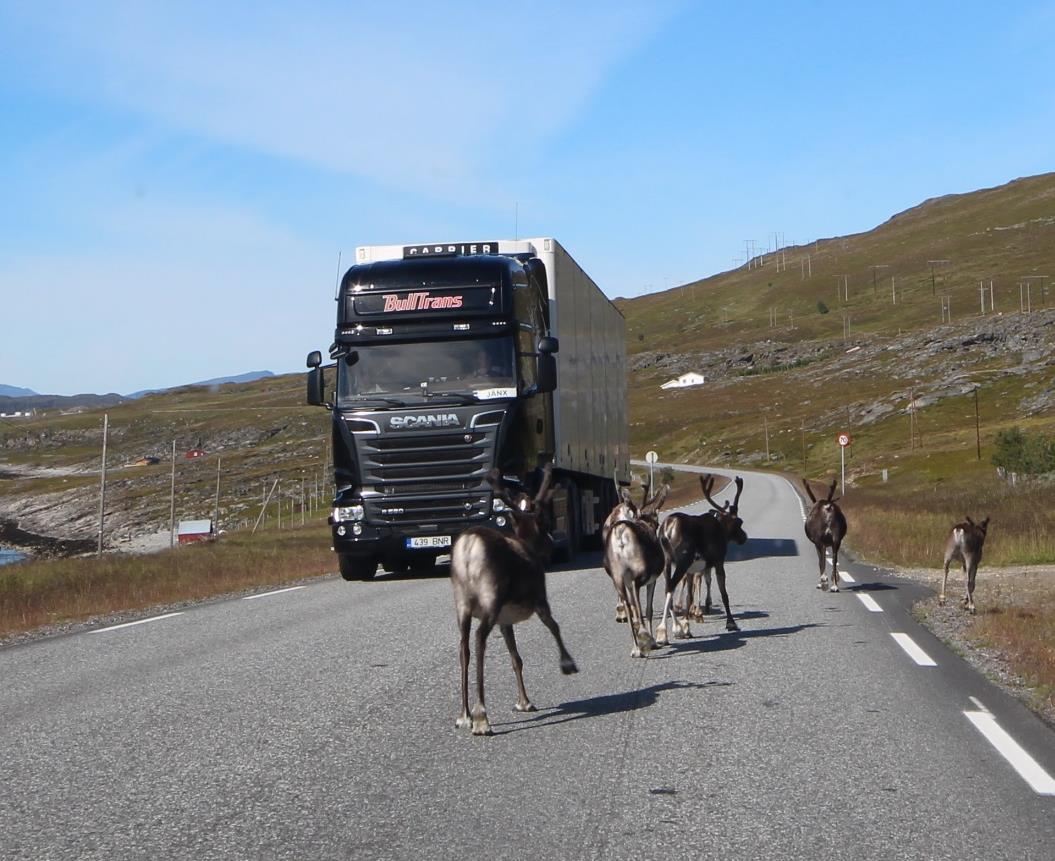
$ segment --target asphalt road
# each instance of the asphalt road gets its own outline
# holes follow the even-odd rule
[[[1055,775],[1055,733],[949,653],[908,616],[912,588],[869,568],[843,566],[857,581],[840,594],[818,592],[814,550],[805,544],[799,498],[780,478],[749,474],[740,507],[750,539],[728,568],[731,600],[742,631],[727,634],[720,614],[694,626],[695,638],[633,660],[626,626],[614,624],[614,591],[593,556],[549,575],[550,601],[580,673],[561,676],[554,644],[536,618],[517,627],[527,686],[539,712],[514,713],[514,679],[500,635],[492,635],[488,657],[488,697],[495,736],[479,739],[453,727],[458,710],[457,642],[450,587],[445,577],[348,583],[335,578],[271,595],[203,604],[178,615],[112,630],[78,633],[0,650],[0,858],[232,858],[809,858],[1046,859],[1055,857],[1055,796],[1039,794],[974,725],[996,723],[1032,756],[1044,775]],[[906,633],[937,665],[918,666],[893,635]]]

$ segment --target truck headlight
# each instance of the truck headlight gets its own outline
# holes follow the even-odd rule
[[[351,521],[355,522],[363,520],[365,515],[363,504],[357,504],[345,507],[335,507],[332,512],[332,519],[335,523]]]

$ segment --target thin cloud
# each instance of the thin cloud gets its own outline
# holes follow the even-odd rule
[[[409,10],[400,4],[373,7],[258,5],[236,12],[217,5],[90,4],[40,12],[38,6],[7,14],[8,48],[22,58],[21,70],[35,69],[37,85],[97,104],[134,113],[186,133],[391,184],[447,194],[554,133],[575,116],[612,69],[639,48],[671,14],[671,6],[644,4],[540,4],[514,16],[502,16],[487,4],[454,7],[436,3]]]

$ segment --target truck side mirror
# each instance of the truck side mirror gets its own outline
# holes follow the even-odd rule
[[[309,369],[307,377],[307,401],[308,405],[321,406],[326,405],[324,395],[324,376],[321,366],[322,360],[320,351],[314,351],[308,354],[306,363]]]
[[[551,392],[555,390],[557,386],[557,369],[556,360],[553,354],[548,352],[540,352],[537,361],[537,384],[535,388],[535,393],[542,393]]]
[[[538,343],[538,351],[542,354],[556,354],[559,350],[559,343],[558,339],[550,336],[543,336]]]

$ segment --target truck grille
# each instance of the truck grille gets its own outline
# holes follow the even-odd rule
[[[446,432],[399,433],[382,436],[375,434],[356,434],[367,519],[373,523],[394,525],[437,524],[483,520],[489,515],[491,492],[485,478],[493,463],[498,426],[456,433]]]

